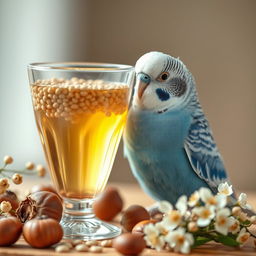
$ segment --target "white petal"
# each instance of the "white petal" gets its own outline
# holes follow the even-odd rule
[[[208,188],[202,187],[201,189],[200,187],[199,193],[200,197],[202,200],[202,201],[206,203],[211,196],[212,198],[212,193],[210,189]]]
[[[172,230],[173,230],[177,227],[179,223],[175,222],[171,222],[168,217],[165,217],[162,222],[166,229],[171,231]]]
[[[227,202],[227,196],[222,194],[219,194],[215,196],[217,202],[217,206],[218,208],[222,208],[226,206]]]
[[[226,182],[224,183],[219,184],[218,188],[218,192],[221,194],[223,194],[227,196],[231,195],[233,194],[232,185],[230,185]]]
[[[181,213],[183,216],[187,210],[187,196],[184,195],[180,197],[177,202],[175,206]]]
[[[224,216],[226,217],[230,216],[231,212],[229,208],[225,208],[218,210],[218,211],[216,215],[217,217],[220,216]]]
[[[144,228],[143,232],[147,235],[153,235],[157,236],[159,233],[154,224],[150,223],[151,224],[146,225]]]
[[[167,213],[173,209],[173,206],[167,201],[160,201],[158,205],[158,207],[159,211],[163,213]]]
[[[215,222],[215,227],[216,231],[224,235],[227,235],[228,233],[228,226],[226,225],[219,225],[216,223]]]
[[[211,220],[210,219],[206,219],[200,218],[197,220],[197,225],[200,227],[204,227],[210,224]]]
[[[181,227],[180,227],[176,230],[176,234],[184,236],[182,235],[185,235],[185,228]]]
[[[190,245],[193,245],[194,241],[194,238],[192,234],[188,233],[186,233],[185,236],[186,240],[188,241]]]
[[[190,252],[191,248],[191,247],[188,241],[185,241],[183,245],[182,246],[181,245],[180,252],[184,254],[188,254]]]
[[[196,191],[189,197],[188,205],[191,207],[195,206],[199,200],[200,198],[199,193],[200,192]]]

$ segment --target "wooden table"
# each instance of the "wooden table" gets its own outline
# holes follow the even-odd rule
[[[190,255],[197,256],[203,255],[234,256],[256,256],[256,250],[253,244],[253,240],[251,239],[241,248],[237,249],[232,248],[213,243],[201,246],[200,248],[194,249]],[[94,256],[98,254],[92,253],[79,253],[74,251],[67,253],[55,253],[54,248],[46,249],[34,249],[27,245],[22,238],[15,244],[11,247],[0,247],[0,255],[3,256],[7,255],[18,256],[26,256],[24,255],[33,256],[46,256],[69,255],[75,256],[82,255]],[[138,185],[124,184],[112,184],[119,188],[122,195],[125,201],[125,207],[126,207],[132,204],[138,204],[142,205],[147,206],[155,202],[145,194],[141,190]],[[157,256],[155,255],[164,256],[177,256],[181,254],[169,252],[157,252],[153,250],[149,249],[145,249],[141,255],[142,256]],[[97,255],[101,255],[116,256],[121,254],[115,252],[115,250],[111,248],[104,248],[103,253]],[[256,208],[256,193],[247,192],[249,199],[249,201],[254,208]]]

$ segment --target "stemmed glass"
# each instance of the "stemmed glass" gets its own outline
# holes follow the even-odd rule
[[[130,90],[134,77],[133,67],[127,65],[92,63],[33,63],[28,66],[29,80],[36,122],[53,183],[59,193],[63,198],[64,210],[61,222],[64,232],[64,238],[73,239],[94,240],[111,238],[120,234],[120,228],[108,223],[101,221],[94,216],[92,209],[92,204],[96,196],[104,189],[111,171],[126,119],[129,101]]]

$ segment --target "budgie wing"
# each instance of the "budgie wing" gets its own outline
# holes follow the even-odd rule
[[[193,120],[189,130],[187,138],[185,140],[184,147],[189,160],[191,165],[193,169],[200,178],[206,181],[206,182],[212,189],[216,189],[219,184],[223,182],[228,181],[227,176],[223,162],[220,154],[212,136],[212,132],[206,119],[202,111],[199,111],[193,118]]]

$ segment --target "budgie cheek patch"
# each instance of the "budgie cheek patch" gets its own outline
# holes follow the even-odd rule
[[[156,92],[158,97],[161,101],[165,101],[169,99],[170,98],[170,94],[164,90],[160,88],[159,88],[155,90],[157,91]]]

